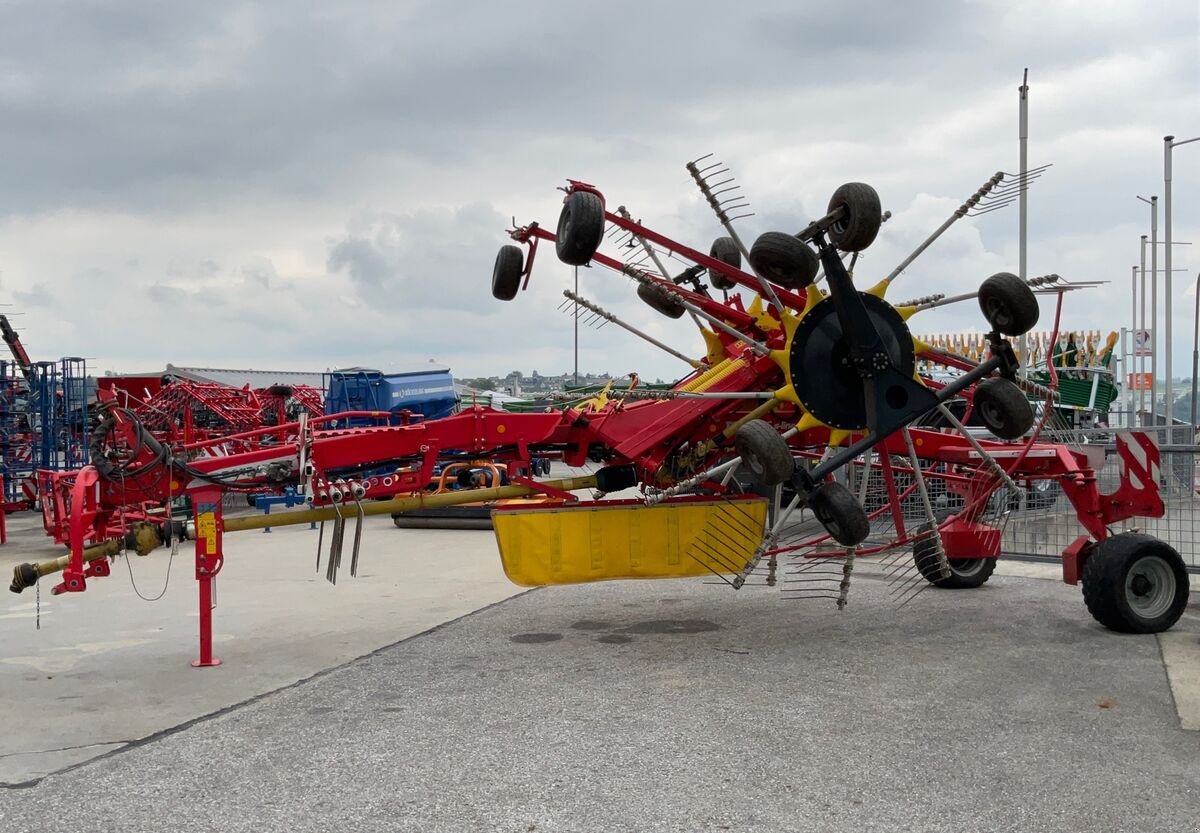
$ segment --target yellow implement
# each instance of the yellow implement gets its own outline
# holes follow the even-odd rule
[[[617,579],[675,578],[737,573],[748,561],[762,541],[767,511],[767,500],[755,497],[734,499],[687,496],[649,507],[637,500],[562,505],[498,508],[491,514],[504,570],[511,581],[522,586],[558,585]]]

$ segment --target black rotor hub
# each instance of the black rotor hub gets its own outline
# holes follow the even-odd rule
[[[859,296],[882,342],[886,355],[869,355],[856,364],[831,297],[820,301],[803,316],[794,335],[789,358],[789,376],[800,401],[815,418],[836,429],[863,430],[868,425],[864,380],[876,375],[890,365],[908,378],[915,372],[915,356],[910,333],[902,317],[893,307],[875,296],[859,292]]]

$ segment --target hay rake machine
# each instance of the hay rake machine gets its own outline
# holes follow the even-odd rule
[[[1156,632],[1172,626],[1187,602],[1188,580],[1178,553],[1152,537],[1111,529],[1131,517],[1161,515],[1157,449],[1145,434],[1123,434],[1117,446],[1124,472],[1117,492],[1102,496],[1088,453],[1037,439],[1040,430],[1028,394],[1054,395],[1020,382],[1010,339],[1031,330],[1040,315],[1035,289],[1067,290],[1057,278],[1024,282],[1006,272],[991,276],[972,294],[891,305],[884,298],[899,270],[864,290],[851,278],[859,253],[871,245],[886,218],[874,188],[855,182],[836,189],[826,213],[797,232],[765,232],[747,249],[732,225],[747,208],[719,167],[696,160],[687,169],[727,233],[706,252],[676,242],[641,223],[590,184],[569,180],[556,230],[515,223],[493,266],[492,295],[509,302],[528,284],[540,243],[550,243],[563,263],[606,267],[635,281],[639,298],[664,315],[696,321],[704,349],[695,357],[657,340],[580,295],[564,293],[599,324],[613,323],[687,363],[689,373],[668,391],[611,386],[592,398],[540,413],[514,414],[474,405],[451,417],[396,426],[333,430],[306,418],[278,432],[292,440],[239,453],[183,459],[155,440],[135,415],[111,405],[91,441],[92,465],[78,473],[72,492],[70,555],[16,568],[11,589],[18,592],[47,574],[64,573],[53,593],[82,591],[90,577],[108,574],[108,559],[129,546],[143,553],[183,532],[194,537],[200,600],[200,665],[212,665],[212,585],[224,561],[223,533],[293,523],[333,522],[325,574],[336,583],[347,528],[354,524],[349,571],[357,572],[363,517],[471,502],[523,499],[492,510],[504,570],[516,584],[541,585],[617,579],[715,576],[730,586],[777,585],[798,596],[828,597],[845,607],[856,561],[877,556],[901,605],[926,586],[977,587],[992,573],[1005,518],[1031,479],[1058,481],[1086,532],[1063,553],[1064,581],[1083,584],[1086,605],[1099,622],[1117,631]],[[988,326],[989,357],[978,362],[933,349],[911,335],[906,321],[926,305],[974,298]],[[484,457],[506,463],[509,485],[432,495],[421,492],[438,466]],[[263,517],[222,517],[221,493],[292,485],[306,498],[307,509]],[[108,534],[123,508],[185,494],[191,495],[196,515],[188,529],[137,523],[122,537]],[[558,460],[587,474],[558,480],[534,480],[534,457]],[[608,230],[640,258],[631,263],[599,252]],[[962,205],[960,217],[986,202],[1004,177],[997,174]],[[917,363],[951,366],[959,375],[948,381],[921,376]],[[974,413],[994,437],[978,439],[962,425]],[[690,264],[674,277],[664,268],[664,257]]]

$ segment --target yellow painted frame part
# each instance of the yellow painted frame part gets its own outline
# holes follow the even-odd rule
[[[686,578],[711,575],[714,571],[729,574],[744,567],[762,540],[767,513],[767,500],[713,500],[666,502],[649,507],[639,503],[590,504],[549,509],[511,509],[492,512],[493,525],[505,573],[514,584],[529,586],[572,584],[618,579]],[[718,563],[710,553],[720,556]]]

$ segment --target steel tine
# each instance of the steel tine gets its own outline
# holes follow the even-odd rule
[[[325,521],[321,520],[319,527],[319,531],[317,551],[316,562],[316,572],[320,572],[320,567],[323,544]],[[327,492],[322,491],[317,494],[323,500],[327,497]]]
[[[717,552],[710,548],[703,545],[697,540],[692,546],[700,550],[715,563],[735,573],[739,572],[739,569],[725,559],[724,555]]]
[[[357,577],[360,547],[365,514],[361,501],[358,496],[354,496],[354,501],[356,509],[357,518],[352,547],[352,552],[350,570],[352,577]]]
[[[332,503],[336,516],[331,537],[331,547],[328,561],[326,578],[331,583],[336,585],[337,572],[340,565],[341,552],[345,529],[345,519],[341,511],[340,500]]]
[[[690,557],[706,569],[713,573],[716,577],[729,586],[733,587],[733,582],[702,559],[697,558],[689,553]]]

